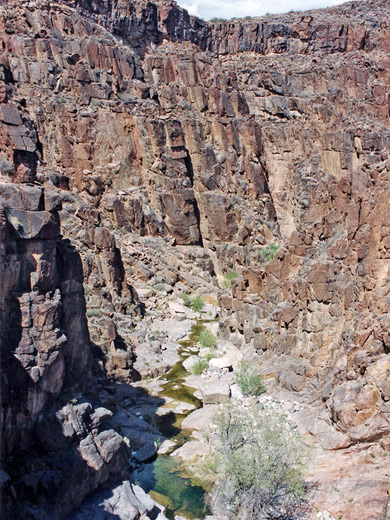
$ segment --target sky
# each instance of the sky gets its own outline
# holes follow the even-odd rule
[[[213,17],[229,19],[233,17],[256,16],[261,16],[267,13],[281,13],[293,10],[305,10],[332,6],[342,4],[346,0],[280,0],[276,1],[264,0],[176,0],[179,5],[187,10],[191,14],[207,20]]]

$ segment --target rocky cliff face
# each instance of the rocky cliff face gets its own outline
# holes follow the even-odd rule
[[[3,402],[1,428],[3,449],[9,454],[18,443],[28,449],[30,432],[47,404],[56,399],[64,386],[82,390],[81,380],[87,383],[90,368],[89,351],[89,339],[85,316],[85,307],[82,283],[82,267],[79,255],[64,241],[59,240],[59,199],[52,193],[43,191],[41,187],[32,185],[20,187],[2,182],[0,189],[2,206],[1,233],[1,357],[3,384],[1,394]]]
[[[212,25],[189,16],[173,2],[81,0],[54,2],[40,0],[25,2],[0,2],[0,38],[3,51],[0,64],[0,170],[3,180],[15,182],[38,180],[65,199],[61,216],[64,232],[80,249],[91,304],[105,309],[105,316],[90,316],[92,339],[112,355],[108,371],[127,378],[131,367],[131,341],[125,338],[126,348],[118,348],[121,338],[118,316],[141,312],[138,301],[126,278],[126,258],[120,258],[118,247],[125,233],[164,237],[172,244],[202,246],[213,262],[213,270],[220,275],[230,268],[242,275],[219,299],[224,311],[220,330],[240,347],[256,353],[269,386],[289,390],[319,409],[324,426],[313,431],[324,447],[333,449],[368,440],[386,439],[389,432],[390,369],[389,294],[390,288],[389,231],[389,159],[390,9],[387,1],[354,2],[335,8]],[[47,311],[51,316],[47,331],[49,349],[43,361],[26,340],[18,356],[30,378],[31,396],[37,394],[33,416],[44,406],[48,395],[58,393],[76,351],[62,324],[67,311],[60,301],[77,285],[76,299],[80,299],[81,274],[67,258],[75,253],[51,234],[58,224],[54,209],[39,199],[32,209],[7,187],[10,204],[2,233],[13,233],[12,248],[26,248],[28,268],[23,268],[15,290],[9,275],[5,295],[20,291],[4,315],[6,324],[14,314],[29,324],[38,305],[40,321]],[[53,378],[41,388],[38,379],[48,359],[53,359]],[[17,235],[20,210],[23,214],[24,236]],[[25,327],[13,332],[19,346]],[[59,349],[62,332],[68,338],[65,348]],[[34,235],[41,226],[47,236]],[[37,275],[33,265],[43,264]]]
[[[1,490],[0,513],[2,518],[59,518],[71,512],[88,493],[107,480],[112,473],[117,474],[127,462],[127,448],[122,438],[112,430],[104,430],[103,423],[113,414],[103,408],[94,409],[80,394],[91,385],[92,363],[83,288],[83,275],[81,258],[68,241],[59,237],[59,218],[60,200],[56,194],[36,185],[0,183],[1,216],[0,221],[0,266],[0,319],[1,411],[0,418]]]

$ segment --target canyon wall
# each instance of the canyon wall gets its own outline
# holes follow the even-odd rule
[[[66,241],[59,240],[59,198],[47,191],[46,195],[40,186],[26,185],[20,188],[13,184],[1,183],[0,194],[2,206],[1,233],[1,358],[3,381],[1,395],[3,400],[1,426],[3,450],[10,453],[18,443],[28,448],[30,432],[47,403],[59,396],[63,386],[82,389],[81,380],[87,385],[90,369],[89,342],[82,282],[82,266],[79,256]]]
[[[88,357],[83,348],[72,347],[71,333],[62,328],[67,311],[60,300],[77,284],[76,299],[82,307],[80,260],[68,266],[67,257],[79,258],[70,245],[80,248],[85,280],[95,295],[106,290],[104,299],[92,302],[108,311],[107,322],[92,320],[92,340],[114,356],[107,369],[122,377],[130,377],[132,344],[120,349],[116,316],[143,312],[129,283],[118,248],[121,233],[165,237],[171,244],[203,246],[220,276],[229,268],[240,274],[230,291],[221,292],[221,334],[256,355],[268,385],[293,391],[325,412],[326,433],[317,432],[324,447],[335,448],[383,437],[389,433],[390,369],[390,325],[388,317],[390,301],[389,166],[390,7],[387,1],[354,2],[329,9],[212,24],[193,18],[171,1],[150,2],[89,0],[0,2],[0,175],[5,184],[38,181],[55,193],[39,199],[40,187],[24,188],[34,193],[35,207],[22,207],[26,200],[8,187],[4,191],[16,216],[4,213],[2,233],[16,257],[24,247],[28,268],[13,288],[13,275],[5,278],[8,287],[1,295],[17,293],[4,316],[5,322],[31,320],[33,306],[51,313],[50,327],[40,324],[50,347],[43,357],[31,351],[28,340],[13,363],[21,365],[35,406],[33,416],[43,407],[49,394],[57,395],[68,374],[71,384],[73,355],[81,356],[83,367]],[[46,387],[38,384],[45,357],[56,360]],[[42,206],[55,194],[63,200],[64,209]],[[57,239],[58,211],[69,243]],[[14,346],[27,334],[22,326],[10,335]],[[39,214],[22,218],[23,235],[19,235],[19,211]],[[40,221],[50,235],[33,237]],[[35,275],[34,263],[44,262],[43,275]],[[11,424],[16,426],[20,412],[10,409]],[[68,338],[64,348],[58,348],[62,333]],[[79,321],[84,345],[86,329]]]
[[[1,459],[0,518],[63,518],[79,505],[86,495],[109,479],[112,474],[118,475],[128,461],[128,449],[121,436],[102,425],[113,413],[101,407],[96,408],[82,395],[92,384],[93,361],[87,324],[83,285],[83,270],[80,255],[59,233],[61,201],[58,195],[35,184],[22,184],[0,183],[0,263],[1,267],[0,282],[0,358],[1,374],[0,455]]]

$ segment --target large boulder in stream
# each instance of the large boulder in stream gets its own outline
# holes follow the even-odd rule
[[[199,356],[195,355],[191,355],[183,361],[182,365],[188,372],[192,372],[192,370],[196,362],[200,359]]]

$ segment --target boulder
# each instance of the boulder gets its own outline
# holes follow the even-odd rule
[[[189,441],[181,447],[173,452],[172,455],[179,457],[185,461],[189,461],[197,457],[208,455],[210,452],[210,444],[205,442],[195,441]]]
[[[218,405],[206,405],[199,409],[194,411],[185,418],[182,423],[182,428],[196,431],[205,430],[209,426],[218,410]]]
[[[11,125],[19,126],[23,124],[19,110],[15,107],[11,105],[7,104],[2,104],[0,105],[1,117],[1,121],[6,124]]]
[[[132,491],[133,489],[135,495],[141,503],[145,506],[146,510],[147,513],[151,513],[155,507],[155,503],[148,494],[145,493],[145,492],[140,486],[136,485],[132,485]]]
[[[168,304],[170,313],[174,315],[176,314],[183,315],[185,318],[190,319],[196,319],[196,314],[189,308],[179,302],[173,302],[169,301]]]
[[[184,360],[182,364],[185,369],[189,372],[191,372],[196,362],[200,360],[199,356],[195,355],[191,355]]]
[[[113,413],[109,410],[105,408],[101,407],[98,407],[91,416],[91,424],[92,428],[97,428],[104,424],[105,421],[112,417]]]
[[[202,394],[202,398],[204,405],[208,405],[222,403],[229,401],[230,395],[230,387],[228,383],[220,381],[216,381],[209,384],[205,384],[201,390]]]
[[[139,462],[145,462],[149,460],[154,457],[157,451],[157,447],[156,447],[155,443],[148,442],[143,445],[141,449],[137,451],[134,455],[134,458]]]
[[[210,360],[210,365],[221,369],[225,368],[232,369],[236,368],[240,362],[243,358],[243,354],[237,349],[229,349],[221,358],[214,358]]]
[[[45,211],[32,211],[12,209],[8,209],[6,212],[7,219],[19,237],[25,239],[45,240],[54,239],[58,236],[60,227],[58,214]]]

